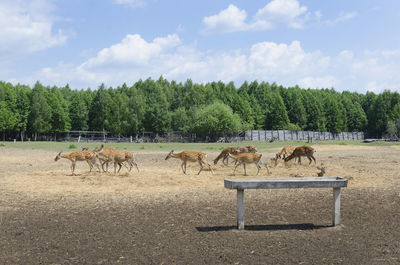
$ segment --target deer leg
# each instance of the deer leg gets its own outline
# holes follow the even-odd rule
[[[298,162],[301,166],[301,156],[299,156],[298,158]]]
[[[240,162],[236,164],[238,165],[235,166],[234,172],[233,170],[233,174],[235,177],[235,172],[238,166],[240,166],[241,163]]]
[[[119,168],[117,173],[119,173],[122,167],[123,164],[128,170],[128,168],[125,164],[118,162]]]
[[[214,174],[214,173],[209,163],[207,163],[208,166],[212,174],[213,176]]]
[[[89,171],[90,173],[93,167],[92,162],[91,164],[90,160],[86,160],[87,164],[89,165],[90,171]]]
[[[257,163],[256,162],[257,170],[256,176],[258,176],[259,172],[261,168],[261,166]]]
[[[118,162],[114,161],[114,175],[116,175],[116,171],[117,163]]]
[[[72,175],[76,175],[74,173],[76,162],[75,160],[74,163],[73,161],[71,168],[72,166]]]
[[[182,170],[185,175],[186,175],[186,163],[184,160],[183,163],[181,165]]]
[[[268,164],[267,164],[260,160],[260,162],[259,163],[266,167],[268,174],[270,174],[270,173],[269,169]]]
[[[133,158],[131,161],[131,162],[137,169],[137,170],[139,173],[139,169],[137,164]]]
[[[311,156],[311,157],[314,161],[316,165],[316,160],[314,156]],[[310,161],[310,163],[311,163],[311,162]]]
[[[244,176],[247,176],[246,169],[246,163],[243,163],[244,171]]]
[[[229,164],[229,154],[225,156],[223,160],[223,162],[227,167]]]
[[[101,171],[100,167],[96,162],[96,167],[98,168],[98,172],[101,173]]]
[[[108,170],[108,162],[104,161],[105,162],[101,162],[100,161],[103,172],[107,172]],[[106,166],[107,170],[104,169],[104,166],[107,162],[107,168]]]
[[[312,160],[308,155],[307,157],[309,160],[309,166],[311,164]]]
[[[202,162],[200,161],[199,160],[200,169],[197,175],[199,175],[203,168]]]

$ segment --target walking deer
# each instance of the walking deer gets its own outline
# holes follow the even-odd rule
[[[247,176],[246,169],[246,164],[250,164],[254,163],[257,167],[258,170],[256,175],[258,175],[261,167],[260,164],[267,168],[268,174],[270,174],[269,168],[267,164],[266,164],[261,160],[262,156],[262,154],[256,153],[240,153],[238,154],[229,154],[229,156],[237,161],[237,164],[233,172],[233,175],[235,175],[235,170],[236,172],[237,167],[243,164],[244,170],[244,175]]]
[[[67,159],[71,161],[71,167],[72,175],[76,175],[74,173],[76,162],[81,161],[86,161],[88,164],[90,168],[90,173],[93,167],[93,164],[95,164],[100,172],[101,172],[99,165],[97,164],[95,160],[93,160],[95,153],[92,151],[78,151],[72,152],[68,154],[62,154],[61,155],[62,151],[57,154],[57,155],[54,160],[57,161],[62,158]]]
[[[181,167],[184,174],[186,174],[186,168],[187,162],[198,162],[200,166],[200,171],[196,174],[199,175],[203,168],[203,164],[207,165],[213,175],[215,174],[214,173],[210,165],[207,161],[206,159],[207,155],[203,152],[189,151],[183,151],[179,153],[172,153],[175,151],[173,150],[167,155],[168,156],[164,159],[167,160],[172,157],[172,158],[176,158],[182,160],[182,162]]]
[[[228,165],[229,154],[248,153],[255,153],[257,152],[257,148],[256,147],[252,145],[248,145],[248,146],[238,148],[234,147],[230,147],[223,149],[216,159],[214,160],[214,164],[218,164],[217,163],[220,159],[224,159],[221,161],[226,165]]]
[[[102,160],[102,165],[103,171],[105,171],[103,166],[107,163],[107,171],[108,169],[108,163],[113,161],[114,165],[114,174],[119,173],[123,165],[127,168],[129,172],[130,172],[133,166],[135,166],[139,173],[139,169],[134,159],[133,153],[128,151],[120,151],[113,148],[106,148],[102,145],[100,150],[96,151],[93,160],[97,157],[101,162]],[[123,162],[127,162],[130,167],[129,169]],[[118,172],[116,171],[117,163],[119,167]]]

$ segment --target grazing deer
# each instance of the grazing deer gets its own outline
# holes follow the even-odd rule
[[[285,148],[284,146],[278,154],[277,152],[278,157],[284,159],[291,154],[292,154],[295,148],[295,146],[285,146]]]
[[[269,168],[267,164],[263,163],[262,159],[261,161],[262,155],[263,154],[255,153],[241,153],[237,154],[229,154],[230,157],[234,159],[238,162],[234,169],[233,174],[234,176],[236,170],[239,165],[243,164],[244,170],[244,175],[247,176],[246,169],[246,164],[250,164],[253,163],[257,165],[258,170],[256,175],[258,175],[261,167],[260,164],[266,167],[269,175],[270,173]]]
[[[182,160],[182,162],[181,167],[184,174],[186,174],[186,166],[187,162],[198,162],[200,166],[200,171],[196,174],[199,175],[203,168],[203,164],[207,165],[213,175],[214,175],[213,171],[210,165],[207,161],[206,159],[207,155],[203,152],[189,151],[183,151],[179,153],[172,153],[175,151],[173,150],[167,155],[168,156],[164,159],[167,160],[172,157],[172,158],[176,158]]]
[[[97,157],[102,163],[103,171],[105,171],[103,166],[106,162],[107,164],[107,171],[108,169],[108,165],[109,161],[114,163],[114,174],[119,173],[123,165],[127,168],[129,172],[130,172],[133,166],[135,166],[139,173],[139,169],[134,159],[133,153],[128,151],[120,151],[113,148],[106,148],[102,145],[100,150],[96,151],[93,160]],[[130,167],[129,169],[123,162],[127,162]],[[119,166],[118,173],[116,169],[118,163]]]
[[[310,161],[309,163],[310,165],[313,159],[316,165],[316,160],[313,155],[315,151],[311,146],[299,146],[301,147],[296,147],[291,155],[290,155],[284,159],[285,163],[289,161],[294,158],[298,158],[298,163],[301,164],[301,156],[306,156],[309,160]]]
[[[276,153],[276,154],[275,158],[270,159],[274,161],[274,166],[276,167],[279,159],[283,159],[283,160],[288,156],[294,152],[295,146],[286,146],[282,148],[280,152]]]
[[[57,154],[57,155],[54,160],[57,161],[62,158],[64,158],[70,160],[72,164],[71,165],[72,175],[75,175],[74,172],[77,160],[78,161],[86,161],[88,164],[90,168],[90,173],[93,167],[93,164],[95,164],[100,172],[101,172],[99,165],[96,163],[95,159],[93,160],[95,156],[93,151],[77,151],[67,154],[62,154],[61,155],[62,151]]]
[[[224,165],[228,165],[229,154],[236,154],[238,149],[235,147],[229,147],[224,149],[223,149],[219,155],[218,155],[216,159],[214,159],[214,164],[216,165],[220,159],[224,159],[222,161]]]

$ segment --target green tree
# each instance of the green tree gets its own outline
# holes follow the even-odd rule
[[[237,114],[233,114],[232,109],[228,106],[224,104],[219,102],[214,102],[216,103],[199,108],[195,113],[194,121],[190,129],[190,131],[204,137],[205,136],[209,136],[215,139],[216,137],[231,133],[236,133],[242,130],[242,126],[240,118]]]
[[[329,132],[336,133],[343,131],[345,126],[344,114],[343,113],[343,108],[340,108],[338,103],[336,99],[332,96],[326,96],[324,102],[324,111],[326,119],[326,127]]]
[[[307,121],[307,116],[305,108],[303,104],[303,98],[299,88],[295,87],[296,88],[289,88],[287,91],[287,99],[286,103],[287,111],[289,119],[292,124],[296,125],[296,127],[302,129],[306,127]]]
[[[172,113],[172,130],[177,131],[185,131],[187,130],[190,123],[190,118],[186,110],[182,107],[178,108]]]
[[[47,95],[48,91],[37,81],[31,93],[31,109],[29,121],[31,130],[34,134],[34,139],[37,140],[37,134],[44,133],[50,133],[52,128],[51,123],[51,114],[52,112],[50,106],[47,101]]]
[[[107,92],[103,83],[99,88],[95,93],[89,109],[89,130],[94,131],[105,131],[106,107],[107,109]]]
[[[29,87],[25,86],[18,85],[15,87],[16,91],[16,112],[15,110],[16,120],[15,128],[20,134],[20,138],[22,142],[24,140],[25,132],[27,131],[29,114],[30,114],[30,95],[31,91]]]
[[[59,88],[54,87],[51,89],[51,93],[47,93],[47,101],[49,104],[51,111],[51,117],[50,122],[51,126],[51,130],[54,134],[55,140],[57,133],[68,132],[71,128],[70,120],[69,116],[68,105],[64,99]]]
[[[322,110],[323,108],[321,102],[319,101],[311,90],[304,90],[303,93],[304,105],[307,115],[307,121],[306,125],[304,129],[310,131],[326,131],[326,119],[324,114]]]
[[[146,92],[146,96],[147,110],[145,114],[144,125],[146,131],[158,133],[164,133],[170,130],[171,124],[171,116],[169,112],[169,105],[164,91],[160,85],[152,80],[148,79],[145,83],[144,87]]]
[[[289,120],[285,106],[282,98],[278,92],[271,92],[269,98],[268,96],[267,104],[268,102],[267,109],[267,113],[265,119],[265,129],[270,130],[285,129],[287,128],[289,124]]]
[[[72,92],[70,100],[71,100],[69,107],[69,114],[71,121],[71,128],[72,130],[83,131],[87,131],[88,129],[88,114],[89,112],[87,106],[83,97],[83,92],[81,91],[76,91]]]
[[[3,142],[5,139],[5,132],[11,130],[13,127],[15,123],[15,117],[12,112],[8,107],[5,101],[0,101],[0,131],[3,132]]]

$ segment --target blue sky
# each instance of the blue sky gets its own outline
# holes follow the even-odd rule
[[[234,82],[239,87],[244,80],[274,82],[287,86],[298,85],[305,88],[334,88],[339,91],[346,90],[364,93],[368,91],[380,92],[386,89],[400,92],[400,1],[376,0],[329,1],[311,0],[227,1],[127,0],[0,0],[0,80],[31,85],[38,80],[46,85],[70,86],[75,89],[97,88],[101,83],[114,87],[125,83],[130,85],[140,79],[164,77],[169,80],[184,81],[189,78],[200,84],[213,81]]]

